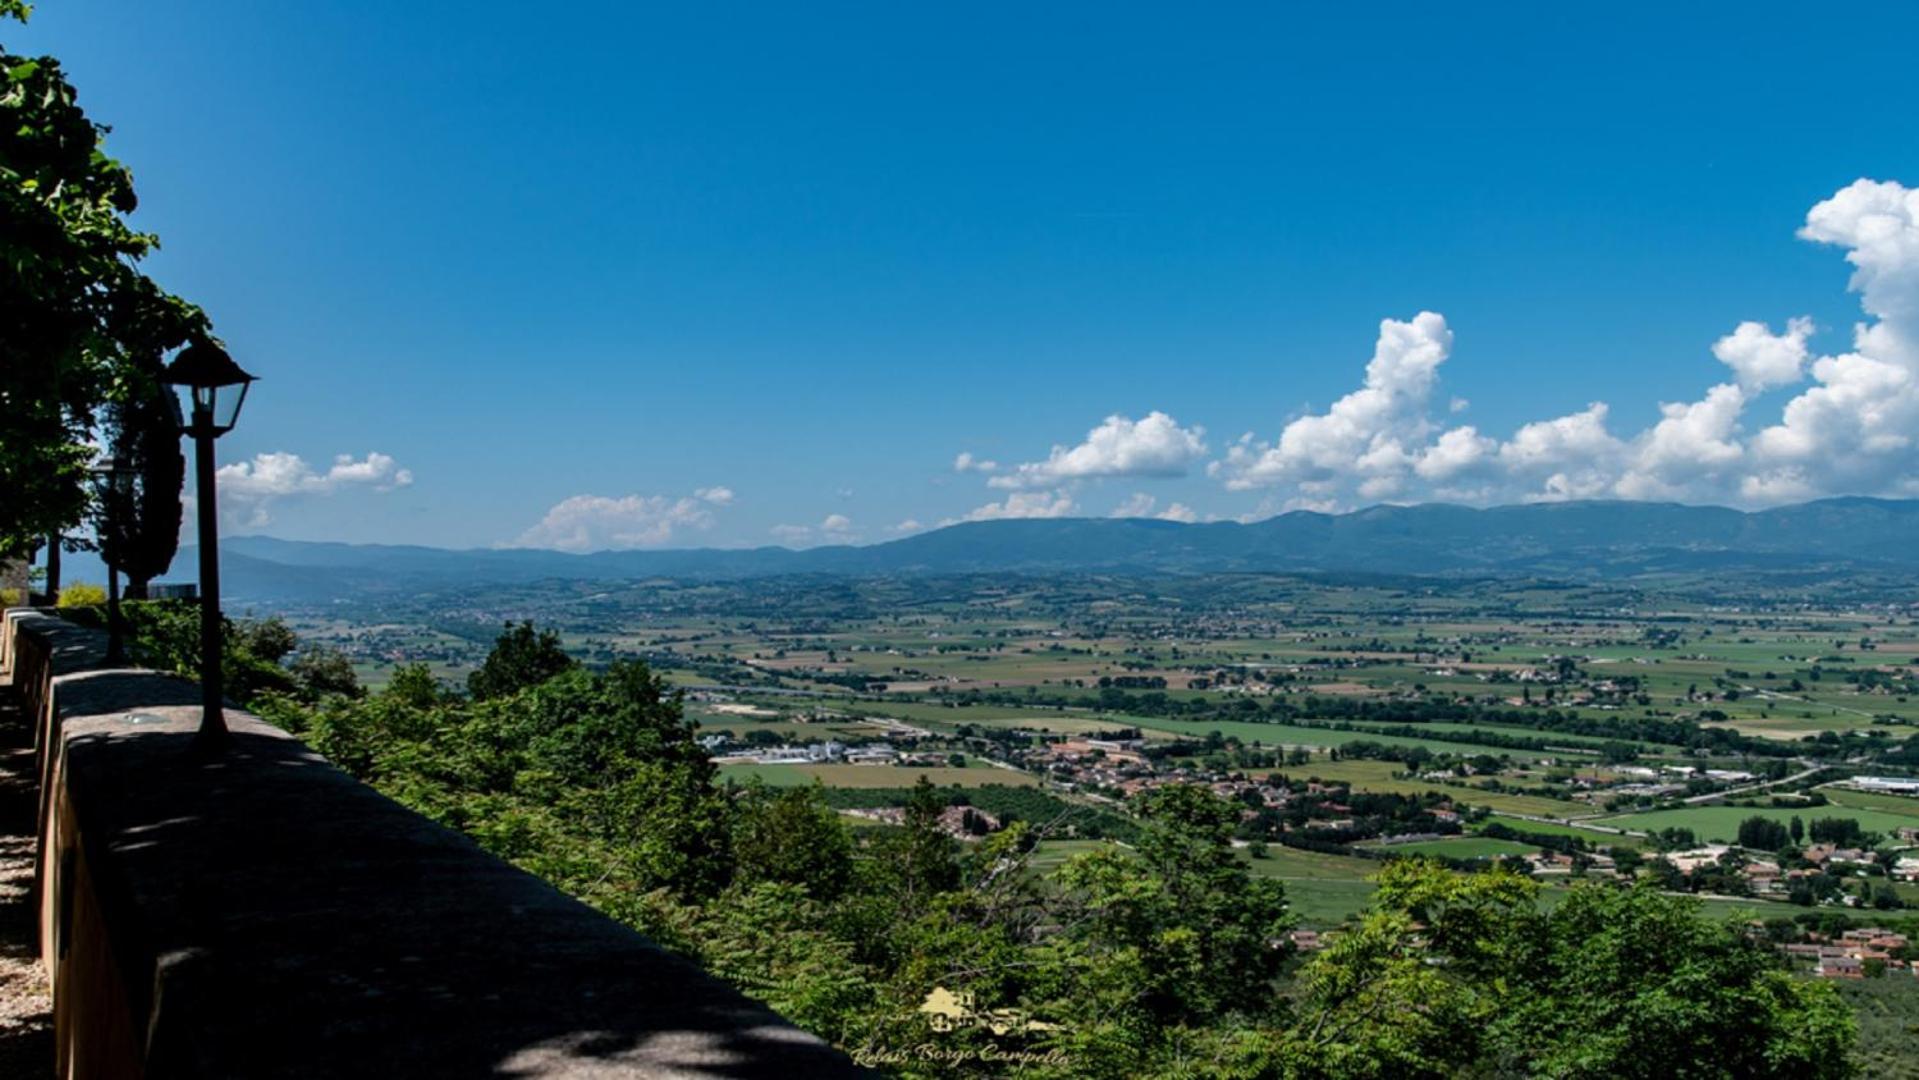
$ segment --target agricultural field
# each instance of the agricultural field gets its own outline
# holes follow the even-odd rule
[[[938,786],[982,787],[992,785],[1028,787],[1037,785],[1036,779],[1028,774],[978,764],[966,768],[851,764],[731,764],[720,767],[720,779],[745,782],[753,778],[772,786],[800,786],[817,781],[830,787],[865,788],[895,788],[912,786],[922,776]]]
[[[1081,708],[1031,709],[974,706],[964,707],[885,700],[859,703],[858,711],[863,715],[888,717],[946,732],[953,732],[963,725],[1010,730],[1035,731],[1068,736],[1082,735],[1103,736],[1117,735],[1128,731],[1131,725],[1119,718],[1101,717]],[[1169,732],[1144,730],[1145,737],[1170,741],[1175,736]]]
[[[1914,824],[1919,824],[1919,798],[1876,792],[1861,791],[1835,786],[1827,786],[1820,789],[1831,804],[1841,807],[1878,811],[1915,819]]]
[[[1261,862],[1255,864],[1254,873],[1282,878],[1291,912],[1302,927],[1312,929],[1330,929],[1338,926],[1363,910],[1371,901],[1376,885],[1363,878],[1320,876],[1288,876],[1267,873],[1268,868]]]
[[[1776,589],[1673,581],[1664,595],[1636,586],[1534,586],[1524,582],[1368,584],[1267,575],[1178,579],[927,578],[845,582],[764,579],[735,583],[662,581],[498,587],[482,597],[455,590],[397,602],[388,596],[361,622],[347,605],[290,615],[303,635],[349,651],[370,673],[393,663],[427,661],[452,674],[475,662],[505,619],[526,617],[561,629],[568,647],[590,662],[642,655],[684,686],[776,687],[842,697],[857,693],[940,710],[934,699],[999,691],[1096,704],[1101,680],[1132,680],[1176,703],[1240,694],[1375,701],[1413,694],[1465,696],[1600,715],[1645,712],[1700,715],[1702,722],[1794,740],[1808,733],[1908,726],[1919,720],[1919,696],[1912,692],[1919,633],[1908,613],[1856,604],[1820,608],[1782,598]],[[1594,685],[1624,680],[1629,695],[1611,699]],[[1574,663],[1571,679],[1553,673],[1561,658]]]
[[[855,722],[843,723],[783,721],[758,721],[736,717],[710,717],[690,713],[699,725],[699,731],[708,734],[726,734],[742,738],[752,732],[762,732],[786,742],[799,742],[832,739],[841,740],[873,738],[876,733],[873,727]]]
[[[1711,805],[1652,811],[1599,818],[1598,823],[1641,831],[1653,831],[1668,828],[1689,828],[1702,841],[1729,842],[1735,839],[1740,822],[1756,815],[1785,824],[1795,816],[1808,823],[1819,818],[1849,818],[1857,820],[1865,831],[1887,834],[1900,827],[1919,825],[1919,817],[1880,810],[1838,806],[1788,808],[1725,806]]]
[[[1448,795],[1463,803],[1509,813],[1553,817],[1592,814],[1592,807],[1580,803],[1537,796],[1485,790],[1470,780],[1440,781],[1394,775],[1404,769],[1393,762],[1354,759],[1334,760],[1316,757],[1304,765],[1284,767],[1274,770],[1291,777],[1347,784],[1358,790],[1394,794],[1418,794],[1436,792]]]
[[[1330,855],[1272,846],[1266,858],[1248,860],[1253,872],[1282,881],[1294,914],[1305,928],[1332,929],[1367,907],[1376,888],[1370,877],[1378,872],[1381,862]],[[1756,900],[1703,899],[1698,902],[1706,913],[1717,918],[1748,919],[1787,912],[1785,905]],[[1565,898],[1570,887],[1565,883],[1545,885],[1540,892],[1541,905],[1551,907]],[[1455,857],[1473,857],[1453,853]],[[1494,855],[1514,852],[1498,851]]]
[[[1369,859],[1316,853],[1273,845],[1263,857],[1255,858],[1241,852],[1253,874],[1278,880],[1284,885],[1291,911],[1303,927],[1323,929],[1335,927],[1367,906],[1376,887],[1368,878],[1379,870],[1381,863]],[[1035,850],[1028,865],[1036,872],[1049,874],[1074,855],[1099,848],[1110,842],[1087,840],[1046,840]]]
[[[1060,839],[1043,841],[1030,855],[1028,865],[1032,871],[1043,874],[1050,874],[1075,855],[1097,850],[1110,845],[1110,841],[1092,840]]]
[[[1518,856],[1528,854],[1538,850],[1534,846],[1514,841],[1488,837],[1464,836],[1451,838],[1386,845],[1382,844],[1367,845],[1375,850],[1411,855],[1429,855],[1454,859],[1494,859],[1503,856]]]
[[[1571,760],[1579,760],[1586,754],[1597,753],[1606,743],[1606,739],[1579,735],[1555,734],[1551,739],[1567,749],[1579,753]],[[1471,724],[1467,723],[1427,722],[1419,725],[1422,730],[1466,736],[1476,731],[1499,730],[1499,725],[1488,723]],[[1358,722],[1353,725],[1358,730],[1352,734],[1354,738],[1374,738],[1364,731],[1382,729],[1392,725]],[[1668,755],[1679,753],[1681,748],[1663,744],[1649,742],[1644,745],[1650,754]]]
[[[1485,824],[1498,823],[1518,831],[1542,835],[1565,836],[1586,840],[1596,845],[1602,845],[1637,848],[1644,845],[1643,838],[1598,829],[1520,818],[1494,813],[1486,820]]]
[[[1390,746],[1440,748],[1454,753],[1508,756],[1520,761],[1534,761],[1545,758],[1578,756],[1569,754],[1511,749],[1467,743],[1441,742],[1377,733],[1371,730],[1343,731],[1301,727],[1279,723],[1256,723],[1229,721],[1193,721],[1135,716],[1120,714],[1111,719],[1147,730],[1158,731],[1189,738],[1202,738],[1215,731],[1248,744],[1329,749],[1361,741],[1378,743]]]
[[[820,783],[855,800],[926,777],[940,786],[1018,785],[1110,814],[1169,771],[1223,785],[1318,782],[1485,811],[1513,830],[1647,850],[1647,839],[1580,827],[1592,823],[1640,832],[1684,825],[1704,839],[1730,839],[1744,817],[1852,817],[1876,833],[1919,820],[1919,801],[1824,788],[1832,805],[1801,810],[1677,804],[1697,790],[1659,770],[1673,765],[1780,776],[1831,763],[1899,774],[1874,763],[1879,753],[1919,734],[1919,608],[1889,608],[1863,590],[1840,599],[1721,579],[1614,585],[1522,581],[1346,580],[1272,575],[1003,576],[532,584],[418,597],[412,612],[388,596],[361,622],[348,607],[292,615],[303,634],[348,653],[365,683],[377,685],[396,663],[421,663],[458,686],[508,619],[558,628],[568,649],[589,665],[640,658],[686,692],[686,714],[719,753],[825,744],[966,758],[969,767],[826,763],[724,766],[722,777],[781,785]],[[1270,844],[1249,868],[1284,882],[1305,925],[1333,926],[1365,904],[1378,860]],[[1386,850],[1470,858],[1524,854],[1528,845],[1470,833]],[[1054,839],[1034,854],[1039,872],[1103,841]],[[1053,751],[1091,739],[1129,751],[1062,764]],[[1777,910],[1777,904],[1714,901],[1716,911]],[[1919,887],[1899,884],[1901,895],[1919,904]]]

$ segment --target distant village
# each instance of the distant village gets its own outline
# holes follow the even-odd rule
[[[1473,826],[1480,835],[1509,839],[1536,849],[1499,859],[1537,878],[1658,875],[1673,889],[1704,895],[1784,901],[1806,905],[1868,907],[1891,894],[1872,891],[1872,882],[1919,880],[1919,830],[1904,827],[1884,841],[1909,847],[1892,853],[1865,844],[1863,838],[1807,842],[1782,861],[1783,842],[1766,847],[1696,842],[1685,829],[1647,836],[1584,821],[1579,836],[1549,827],[1529,833],[1526,821],[1503,817],[1493,822],[1468,782],[1505,774],[1506,790],[1526,790],[1519,774],[1566,770],[1550,759],[1520,764],[1500,759],[1434,759],[1418,772],[1410,764],[1399,775],[1433,784],[1424,794],[1385,795],[1314,778],[1314,764],[1326,760],[1305,747],[1245,747],[1233,739],[1149,741],[1135,731],[1065,736],[1037,730],[961,726],[960,735],[943,735],[890,718],[856,718],[834,713],[811,718],[815,722],[870,724],[874,738],[784,741],[756,731],[748,740],[717,733],[701,739],[718,765],[821,765],[926,768],[980,763],[1028,772],[1055,791],[1114,806],[1163,784],[1198,784],[1242,805],[1241,845],[1269,843],[1371,857],[1390,857],[1398,847],[1460,836]],[[1766,777],[1747,770],[1676,765],[1596,764],[1583,760],[1553,794],[1600,805],[1719,801],[1763,783]],[[952,806],[940,827],[964,840],[999,829],[992,815]],[[1857,790],[1890,795],[1919,795],[1919,779],[1861,776],[1844,782]],[[896,821],[897,807],[846,811],[875,821]],[[1607,833],[1650,840],[1654,852],[1607,842]],[[1365,744],[1348,744],[1341,752],[1365,754]]]

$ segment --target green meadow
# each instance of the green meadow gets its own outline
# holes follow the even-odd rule
[[[818,781],[830,787],[859,788],[888,788],[911,787],[923,776],[937,786],[981,787],[994,785],[1028,787],[1037,785],[1037,779],[1026,773],[975,764],[968,767],[906,767],[889,765],[807,764],[740,764],[720,766],[719,775],[722,781],[732,779],[743,783],[752,778],[772,786],[801,786]]]
[[[1736,838],[1739,824],[1750,817],[1761,816],[1783,823],[1796,816],[1808,823],[1820,818],[1850,818],[1858,820],[1863,830],[1890,834],[1895,828],[1916,824],[1913,817],[1879,810],[1840,806],[1791,808],[1724,806],[1713,805],[1649,811],[1595,819],[1604,824],[1643,831],[1651,831],[1669,828],[1690,828],[1700,841],[1731,842]]]

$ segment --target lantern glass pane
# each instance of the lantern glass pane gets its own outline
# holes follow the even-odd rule
[[[177,400],[179,413],[178,419],[184,430],[192,426],[198,392],[193,388],[181,385],[175,385],[171,387]]]
[[[216,428],[223,431],[230,429],[235,425],[250,384],[242,380],[242,382],[218,388],[216,401],[214,405],[214,420]]]

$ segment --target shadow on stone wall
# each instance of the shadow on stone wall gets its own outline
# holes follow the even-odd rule
[[[110,942],[112,992],[124,995],[132,1030],[144,1032],[148,1076],[426,1077],[699,1075],[742,1078],[858,1075],[850,1060],[680,958],[355,780],[285,733],[230,709],[231,741],[225,752],[209,759],[190,748],[199,713],[194,685],[150,672],[87,672],[60,682],[55,835],[69,836],[83,867],[63,866],[64,852],[50,852],[53,924],[94,918],[75,893],[87,892]]]

